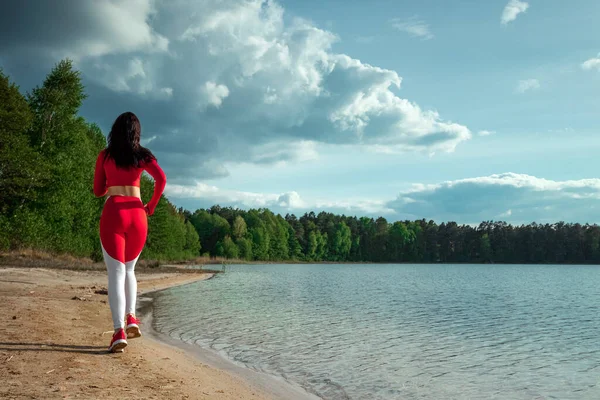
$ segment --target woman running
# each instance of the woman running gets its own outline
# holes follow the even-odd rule
[[[108,136],[108,147],[100,152],[96,161],[94,183],[94,194],[98,197],[108,195],[100,220],[100,237],[102,250],[108,273],[108,297],[115,331],[109,347],[109,352],[122,352],[127,345],[127,338],[135,338],[141,336],[139,322],[135,316],[137,285],[134,268],[146,241],[148,228],[146,215],[152,215],[165,187],[166,177],[150,150],[140,145],[141,127],[139,119],[130,111],[122,114],[116,119]],[[152,199],[144,206],[140,196],[140,178],[143,171],[147,171],[155,180]]]

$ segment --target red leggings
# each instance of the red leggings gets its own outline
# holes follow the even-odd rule
[[[115,260],[124,263],[134,260],[139,256],[146,242],[148,228],[147,221],[147,215],[142,202],[139,198],[130,196],[110,196],[105,203],[100,220],[100,238],[102,246],[108,255]]]

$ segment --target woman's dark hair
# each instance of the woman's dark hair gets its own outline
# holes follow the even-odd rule
[[[110,132],[108,136],[108,145],[105,152],[105,158],[111,157],[117,166],[122,168],[139,167],[141,162],[148,161],[156,158],[150,150],[140,145],[141,127],[140,121],[134,113],[130,112],[125,112],[118,117],[113,124]]]

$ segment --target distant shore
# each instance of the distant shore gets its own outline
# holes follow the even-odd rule
[[[223,266],[232,265],[270,265],[277,264],[286,265],[290,264],[315,265],[387,265],[391,264],[406,265],[429,265],[433,264],[466,265],[481,265],[481,262],[451,262],[443,263],[391,262],[355,261],[304,261],[300,260],[266,261],[253,261],[215,257],[198,257],[188,260],[172,261],[140,260],[136,266],[136,271],[151,274],[166,272],[172,272],[175,268],[180,273],[195,273],[201,268],[203,272],[223,273]],[[94,261],[88,258],[80,258],[68,255],[58,255],[42,251],[30,250],[23,250],[19,251],[0,252],[0,267],[47,268],[54,268],[74,270],[105,271],[105,264],[101,261]],[[581,264],[569,263],[509,263],[508,265],[599,265],[588,263]],[[491,265],[503,265],[506,263],[483,263]]]

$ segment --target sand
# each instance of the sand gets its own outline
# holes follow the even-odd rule
[[[106,273],[95,271],[73,271],[56,269],[0,268],[0,399],[62,399],[66,398],[105,399],[273,399],[271,395],[237,376],[205,364],[183,350],[157,341],[149,335],[130,340],[124,354],[109,354],[106,350],[112,336],[112,324],[107,296],[93,292],[106,287]],[[171,273],[157,274],[138,274],[139,291],[146,292],[208,278],[210,274]]]

